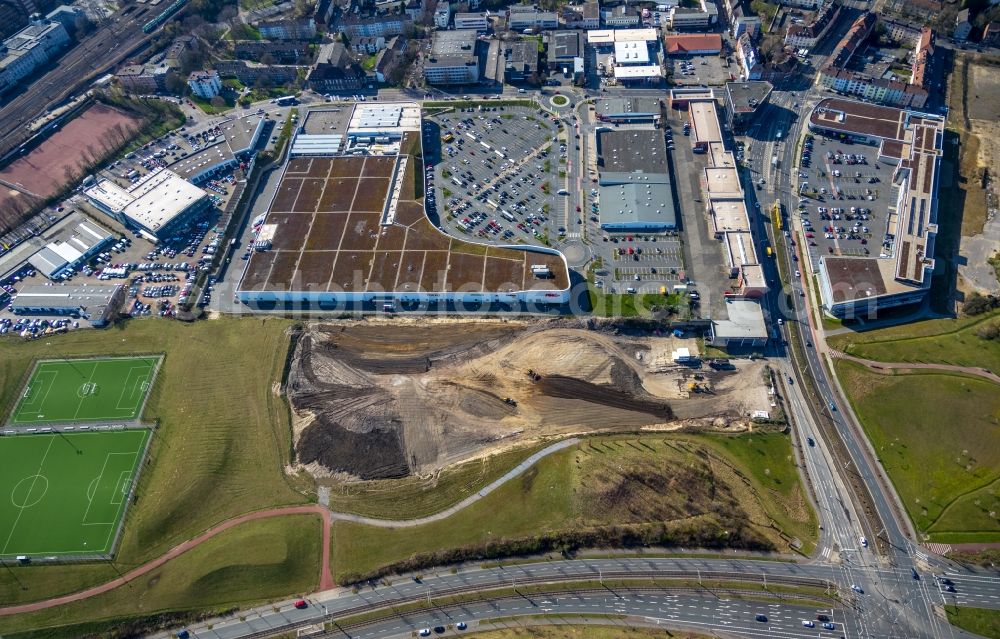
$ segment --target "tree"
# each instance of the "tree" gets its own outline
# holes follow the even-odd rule
[[[313,7],[309,0],[295,0],[294,5],[293,16],[297,18],[307,17],[311,15],[313,11]]]
[[[276,63],[274,56],[270,52],[266,52],[260,57],[260,62],[265,65],[272,65]]]
[[[221,109],[226,107],[226,101],[221,95],[217,95],[212,98],[210,102],[211,106],[217,109]]]
[[[170,94],[181,95],[185,92],[186,84],[179,75],[175,73],[168,73],[165,79],[165,88]]]
[[[235,28],[236,24],[242,22],[239,18],[237,6],[233,5],[225,5],[219,12],[215,21],[222,23],[228,23],[231,28]]]

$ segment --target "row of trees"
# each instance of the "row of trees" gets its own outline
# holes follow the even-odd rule
[[[390,575],[421,570],[432,566],[445,565],[469,561],[557,552],[567,556],[582,548],[629,548],[655,546],[697,547],[718,549],[729,548],[762,551],[774,550],[773,544],[752,528],[743,518],[733,514],[713,513],[686,523],[660,522],[645,524],[607,526],[541,534],[522,538],[496,540],[414,555],[407,559],[364,573],[348,573],[340,578],[341,583],[357,583]]]

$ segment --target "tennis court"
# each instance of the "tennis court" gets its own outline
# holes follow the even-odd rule
[[[128,421],[138,419],[162,357],[152,357],[45,360],[38,362],[22,392],[10,419],[11,425],[30,425],[69,422],[80,423],[110,421]]]
[[[35,558],[87,554],[105,555],[112,551],[115,540],[115,533],[127,507],[129,494],[135,482],[151,431],[147,429],[22,435],[0,437],[0,509],[0,557],[9,558],[24,555]]]

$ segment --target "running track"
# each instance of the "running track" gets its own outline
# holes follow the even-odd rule
[[[319,590],[327,590],[334,587],[329,565],[331,523],[329,510],[321,505],[276,508],[254,512],[223,522],[194,538],[177,545],[161,556],[137,568],[114,580],[80,591],[55,598],[26,604],[0,608],[0,616],[5,616],[38,611],[86,599],[109,591],[153,571],[192,548],[233,527],[246,522],[274,517],[301,514],[314,514],[320,517],[323,527],[323,536],[321,574]]]

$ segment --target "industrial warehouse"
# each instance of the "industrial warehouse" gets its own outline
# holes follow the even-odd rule
[[[569,273],[564,257],[555,250],[533,247],[488,247],[451,238],[434,226],[425,214],[419,107],[414,104],[386,104],[348,109],[311,111],[291,142],[292,156],[286,166],[259,231],[237,292],[238,300],[250,306],[278,304],[334,309],[338,304],[379,303],[390,307],[398,303],[478,304],[565,303],[569,297]]]
[[[823,256],[819,261],[820,289],[824,310],[837,317],[871,316],[878,310],[923,302],[929,292],[934,265],[934,248],[937,231],[937,191],[945,121],[941,117],[907,110],[833,98],[821,101],[810,115],[808,126],[812,132],[838,139],[846,139],[878,147],[877,161],[895,167],[890,187],[896,190],[886,222],[883,239],[877,256],[865,257]]]

